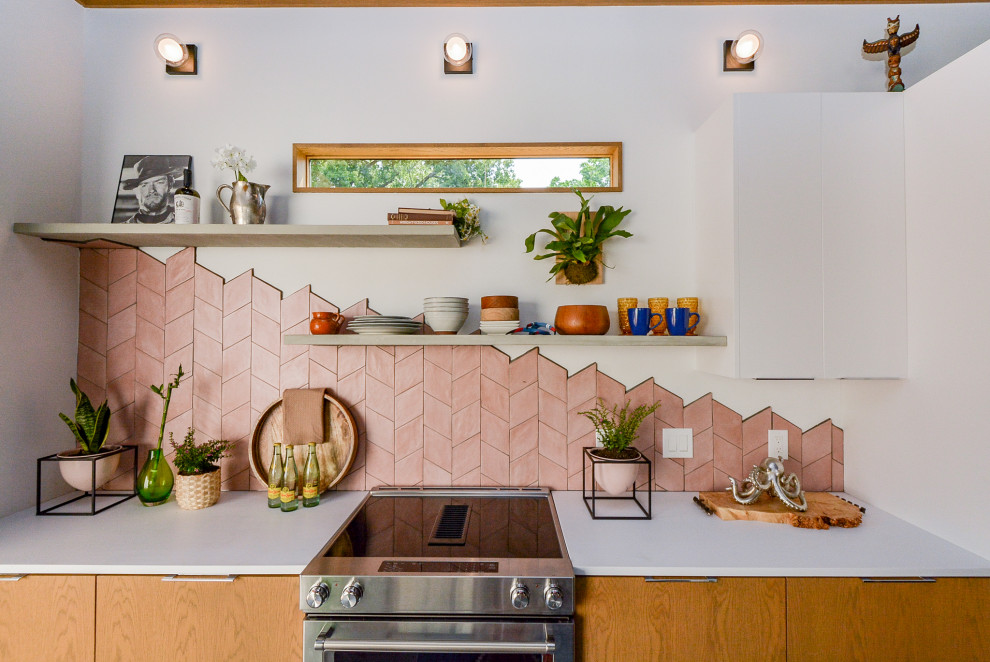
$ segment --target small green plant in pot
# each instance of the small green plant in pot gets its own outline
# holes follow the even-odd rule
[[[460,201],[448,201],[440,198],[440,204],[444,210],[453,211],[455,215],[453,224],[461,240],[466,242],[477,236],[481,238],[483,243],[487,242],[488,236],[482,231],[479,218],[480,214],[480,209],[477,205],[471,204],[466,198]]]
[[[631,211],[602,204],[593,214],[590,208],[591,198],[585,199],[580,190],[574,189],[581,202],[581,208],[574,218],[563,212],[549,213],[552,229],[541,229],[525,238],[526,253],[534,252],[537,233],[546,233],[552,238],[545,246],[545,253],[534,256],[535,261],[552,258],[556,261],[549,271],[551,279],[561,271],[568,281],[574,284],[589,283],[598,277],[603,243],[613,237],[632,237],[631,233],[616,228]]]
[[[178,472],[176,483],[176,500],[180,508],[192,510],[208,507],[216,503],[220,496],[221,472],[218,463],[223,457],[227,457],[235,442],[212,439],[201,444],[196,444],[194,428],[188,428],[182,444],[176,444],[173,435],[169,432],[169,441],[175,451],[173,461]]]
[[[641,405],[630,411],[631,402],[627,401],[621,409],[616,405],[609,408],[600,397],[594,409],[578,412],[593,422],[596,432],[596,438],[602,447],[589,451],[596,457],[608,462],[596,468],[596,481],[600,487],[612,496],[623,494],[628,491],[635,481],[638,468],[632,461],[638,460],[643,454],[631,445],[638,437],[638,429],[642,422],[660,407],[661,403],[657,402],[650,406]]]
[[[70,379],[70,386],[76,398],[76,405],[73,420],[63,413],[59,413],[60,417],[72,431],[78,444],[78,448],[58,453],[58,457],[67,460],[59,463],[60,472],[67,483],[76,489],[87,492],[107,482],[119,464],[119,453],[96,461],[96,481],[93,485],[92,467],[89,461],[67,459],[101,454],[119,450],[120,446],[105,446],[109,433],[110,413],[106,399],[95,409],[89,398],[78,386],[74,379]]]

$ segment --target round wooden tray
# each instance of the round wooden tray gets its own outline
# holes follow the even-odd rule
[[[328,394],[324,394],[324,442],[316,445],[318,459],[320,466],[320,493],[338,483],[349,471],[357,454],[358,432],[354,419],[346,407],[338,400]],[[251,441],[250,462],[252,472],[265,485],[268,481],[268,469],[271,464],[273,443],[283,444],[283,404],[280,398],[268,407],[260,417],[255,427]],[[307,446],[294,446],[294,453],[297,470],[301,481],[304,471],[307,453]]]

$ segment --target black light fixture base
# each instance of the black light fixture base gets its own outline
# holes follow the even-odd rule
[[[467,61],[459,65],[453,64],[444,57],[443,61],[445,74],[473,74],[473,58],[474,52],[472,43],[468,43],[467,46],[471,50],[471,54]]]
[[[731,48],[734,40],[725,40],[723,48],[723,72],[730,72],[751,71],[755,71],[755,60],[747,63],[741,63],[731,54]]]
[[[198,71],[198,57],[197,46],[193,44],[186,44],[189,53],[189,57],[182,65],[174,66],[166,64],[166,73],[169,75],[197,75]]]

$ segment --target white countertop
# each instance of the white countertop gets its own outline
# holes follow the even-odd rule
[[[990,576],[990,562],[849,496],[868,509],[861,526],[853,529],[805,530],[784,525],[755,522],[727,522],[705,514],[692,502],[693,493],[654,493],[653,520],[592,520],[578,492],[554,492],[553,497],[571,560],[577,575],[694,576]],[[135,499],[92,517],[35,516],[34,508],[0,519],[0,574],[183,574],[188,575],[299,574],[366,495],[362,492],[326,492],[318,507],[286,513],[267,508],[265,492],[224,492],[216,505],[199,511],[183,511],[173,503],[146,509]],[[600,513],[610,505],[599,502]]]
[[[693,576],[853,576],[857,577],[990,576],[990,560],[978,556],[842,492],[838,494],[868,509],[859,528],[799,529],[788,525],[750,521],[724,521],[706,514],[692,500],[697,493],[654,493],[652,520],[593,520],[582,500],[581,492],[554,492],[554,501],[567,547],[576,575]],[[597,513],[605,515],[612,504],[598,500]]]
[[[143,507],[136,498],[93,516],[35,516],[34,508],[0,519],[0,574],[180,574],[195,575],[260,574],[273,575],[300,574],[365,496],[364,492],[324,492],[319,506],[286,513],[267,507],[267,494],[263,492],[225,491],[216,505],[192,512],[180,509],[173,500],[157,507]]]

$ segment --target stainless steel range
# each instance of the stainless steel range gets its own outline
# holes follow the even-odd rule
[[[373,491],[302,573],[300,603],[306,614],[304,626],[304,662],[572,662],[574,657],[574,577],[549,491],[541,488],[383,488]]]

